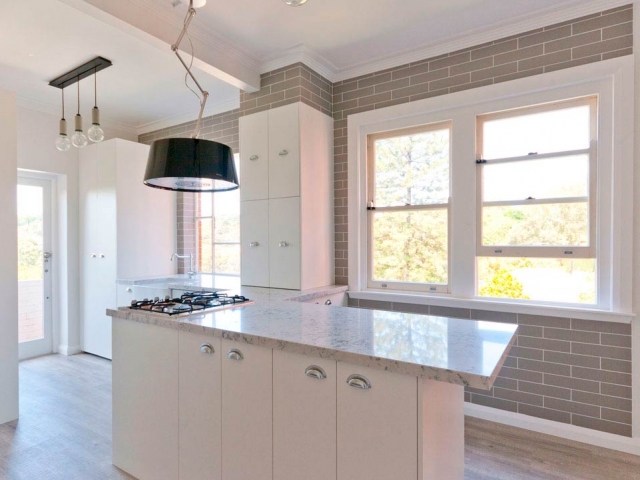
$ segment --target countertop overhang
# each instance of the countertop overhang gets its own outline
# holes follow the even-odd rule
[[[254,304],[202,314],[170,316],[159,313],[132,310],[125,307],[107,310],[107,315],[116,318],[238,341],[244,343],[313,356],[481,389],[491,388],[516,337],[517,325],[365,309],[320,305],[304,302],[324,296],[346,291],[348,287],[335,285],[307,291],[295,291],[250,287],[231,287],[228,292],[242,294],[255,301]],[[164,282],[172,289],[219,289],[214,278],[204,280],[171,277]]]

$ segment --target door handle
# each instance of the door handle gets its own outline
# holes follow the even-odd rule
[[[244,359],[244,357],[241,351],[237,349],[232,349],[227,353],[227,358],[233,360],[240,361]]]
[[[279,156],[285,156],[289,154],[288,150],[284,149],[279,152]]]
[[[350,386],[356,388],[367,390],[372,388],[372,384],[365,376],[358,374],[351,374],[348,378],[346,383]]]
[[[314,378],[319,380],[326,379],[327,377],[325,370],[320,367],[316,365],[311,365],[305,369],[305,375],[309,377]]]

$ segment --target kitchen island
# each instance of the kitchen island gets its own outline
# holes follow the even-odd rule
[[[108,311],[113,320],[113,464],[141,479],[306,480],[369,480],[462,479],[464,470],[464,386],[490,389],[515,337],[516,325],[301,303],[295,299],[322,297],[336,291],[337,286],[306,293],[242,287],[239,292],[255,300],[255,304],[199,315],[171,316],[122,308]]]

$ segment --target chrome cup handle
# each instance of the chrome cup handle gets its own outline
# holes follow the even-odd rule
[[[372,385],[370,381],[365,376],[358,374],[353,374],[348,377],[346,382],[349,386],[365,390],[371,389]]]
[[[316,365],[311,365],[305,369],[305,375],[311,378],[317,379],[319,380],[326,379],[327,377],[325,370],[320,367]]]

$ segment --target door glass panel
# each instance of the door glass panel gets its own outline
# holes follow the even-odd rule
[[[38,186],[18,185],[18,263],[19,285],[18,297],[19,327],[19,342],[23,343],[44,338],[44,303],[43,240],[44,226],[43,203],[43,188]]]

